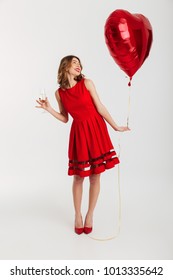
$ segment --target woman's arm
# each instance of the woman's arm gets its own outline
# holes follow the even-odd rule
[[[94,85],[92,81],[88,79],[86,79],[84,80],[86,88],[88,89],[90,93],[94,103],[98,112],[110,125],[114,130],[119,131],[124,131],[131,130],[126,126],[118,126],[115,122],[106,108],[101,102],[97,93]]]
[[[37,101],[37,103],[41,106],[36,106],[37,108],[41,108],[47,111],[56,118],[61,121],[65,123],[69,122],[68,121],[68,114],[64,108],[60,98],[58,90],[55,92],[55,96],[58,103],[59,109],[60,112],[55,111],[51,106],[47,98],[46,99],[44,103],[41,99],[35,101]]]

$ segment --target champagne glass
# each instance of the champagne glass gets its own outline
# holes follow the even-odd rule
[[[46,99],[46,93],[45,88],[41,89],[40,92],[39,99],[41,99],[42,103],[44,103]],[[42,113],[46,113],[46,109],[45,111],[44,109]]]

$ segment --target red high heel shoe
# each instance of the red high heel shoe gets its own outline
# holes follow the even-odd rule
[[[84,232],[84,228],[79,228],[75,227],[75,233],[79,235],[83,233]]]
[[[87,234],[91,233],[93,229],[92,225],[91,227],[85,226],[87,217],[87,215],[86,215],[84,227],[84,233]]]
[[[75,225],[74,229],[75,233],[79,235],[83,233],[84,231],[83,223],[82,219],[82,215],[81,218],[81,222],[82,228],[81,226],[79,227],[78,227]],[[76,219],[75,222],[76,223]]]
[[[85,234],[88,234],[92,232],[92,227],[84,227],[84,230],[83,230]]]

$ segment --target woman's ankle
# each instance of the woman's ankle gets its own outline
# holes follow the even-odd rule
[[[79,228],[83,227],[83,221],[81,213],[75,213],[75,227]]]
[[[92,227],[93,219],[93,213],[89,212],[87,212],[85,219],[85,227]]]

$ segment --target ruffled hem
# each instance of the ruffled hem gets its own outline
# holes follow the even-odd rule
[[[94,159],[92,159],[80,162],[76,160],[69,160],[69,165],[68,174],[69,176],[76,175],[80,176],[81,177],[85,177],[89,176],[93,174],[99,174],[103,172],[107,169],[113,168],[115,165],[120,163],[119,159],[117,156],[115,151],[113,150],[110,151]]]

